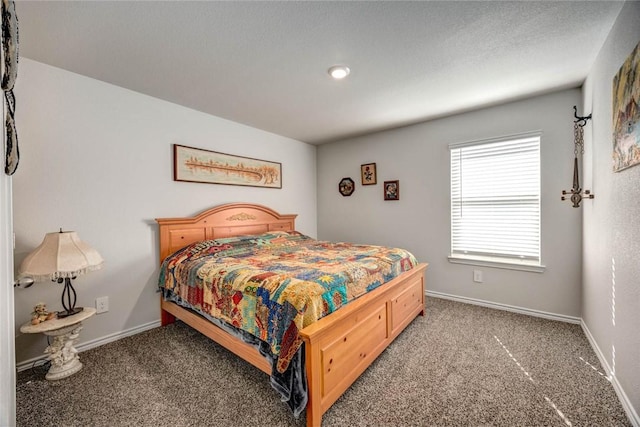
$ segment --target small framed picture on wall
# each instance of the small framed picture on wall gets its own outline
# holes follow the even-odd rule
[[[346,196],[344,197],[349,196],[353,193],[355,188],[355,184],[353,180],[349,177],[344,177],[339,183],[339,191],[341,195]]]
[[[361,179],[362,185],[373,185],[377,183],[376,170],[376,163],[369,163],[361,165]]]
[[[391,181],[384,181],[384,187],[383,185],[384,193],[384,200],[399,200],[399,180],[395,180]]]

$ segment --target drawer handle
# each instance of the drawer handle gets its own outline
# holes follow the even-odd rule
[[[346,342],[347,341],[347,337],[344,337],[343,342]]]

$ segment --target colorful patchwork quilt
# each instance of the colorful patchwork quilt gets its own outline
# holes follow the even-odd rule
[[[279,372],[284,372],[302,343],[298,331],[417,265],[417,260],[409,251],[395,248],[319,241],[294,231],[286,232],[278,231],[260,235],[235,237],[204,241],[187,246],[165,259],[160,271],[159,284],[171,298],[200,312],[222,320],[266,342],[277,360],[276,367]]]

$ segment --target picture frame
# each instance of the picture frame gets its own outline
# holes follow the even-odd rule
[[[338,188],[341,195],[346,197],[351,195],[354,192],[355,188],[355,184],[353,180],[349,177],[344,177],[346,178],[342,178],[339,184]]]
[[[613,103],[612,107],[613,115],[612,119],[613,139],[613,152],[612,156],[614,172],[619,172],[632,166],[640,164],[640,112],[637,107],[640,102],[640,60],[640,43],[638,43],[626,59],[613,79],[612,92]]]
[[[384,200],[399,200],[399,180],[392,180],[390,181],[384,181],[383,189],[384,191]]]
[[[373,185],[377,184],[376,163],[361,164],[361,181],[362,185]]]
[[[282,163],[216,152],[204,149],[173,144],[173,179],[177,181],[232,185],[282,189]]]

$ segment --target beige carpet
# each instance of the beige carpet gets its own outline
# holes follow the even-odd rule
[[[323,417],[324,426],[630,426],[623,409],[579,326],[438,299],[427,298],[427,315],[416,319]],[[45,380],[43,367],[19,373],[17,389],[17,426],[304,426],[304,417],[295,420],[269,384],[267,376],[180,322],[168,327],[159,328],[81,353],[84,369],[72,377],[53,383]]]

